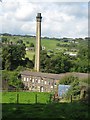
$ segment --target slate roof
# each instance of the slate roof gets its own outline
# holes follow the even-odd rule
[[[76,72],[68,73],[55,74],[49,73],[36,72],[26,71],[22,71],[21,74],[22,75],[30,76],[41,77],[53,79],[59,80],[63,77],[71,75],[76,76],[80,78],[88,78],[88,74],[86,73],[74,73]]]

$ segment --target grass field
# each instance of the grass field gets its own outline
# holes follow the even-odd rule
[[[36,118],[36,119],[40,118],[45,120],[49,119],[53,119],[52,118],[56,120],[56,118],[59,118],[61,120],[88,120],[88,105],[79,101],[73,102],[72,103],[68,102],[58,102],[60,103],[53,102],[49,102],[50,98],[50,94],[48,93],[43,93],[29,92],[3,92],[2,95],[2,120],[18,119],[21,120],[21,119],[24,120],[32,118]],[[17,93],[19,94],[19,101],[17,104]],[[35,96],[37,93],[37,104],[35,101]]]
[[[35,92],[3,92],[2,95],[2,103],[16,103],[17,101],[17,94],[19,94],[19,103],[25,103],[23,104],[32,103],[36,103],[36,94],[37,96],[37,102],[40,103],[48,103],[49,102],[50,94],[48,93],[41,93],[37,92],[39,93]]]
[[[17,43],[18,40],[22,40],[23,42],[23,44],[24,42],[26,46],[30,46],[30,43],[33,43],[35,45],[36,38],[34,37],[29,37],[15,36],[6,36],[8,40],[13,42],[16,43]],[[45,39],[41,39],[41,43],[43,47],[44,45],[46,48],[46,50],[50,49],[54,49],[58,46],[55,45],[58,43],[62,44],[66,44],[66,42],[55,40],[57,39],[47,39],[43,38]],[[70,44],[68,41],[67,44]],[[26,43],[29,42],[29,44]]]
[[[32,60],[35,53],[35,52],[28,50],[30,51],[26,51],[26,53],[25,57],[27,57],[31,60]]]

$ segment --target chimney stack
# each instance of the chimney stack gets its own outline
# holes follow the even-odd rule
[[[40,70],[40,54],[41,40],[41,22],[42,16],[41,18],[41,13],[37,13],[36,20],[36,43],[35,56],[35,69],[38,73]]]

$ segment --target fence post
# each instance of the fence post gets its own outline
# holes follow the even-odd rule
[[[35,102],[37,105],[37,94],[35,94]]]
[[[19,102],[19,94],[17,92],[17,105]]]
[[[51,103],[52,101],[52,94],[50,94],[49,102]]]

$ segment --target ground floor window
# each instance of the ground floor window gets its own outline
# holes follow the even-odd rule
[[[44,92],[44,89],[42,85],[40,88],[40,92]]]

